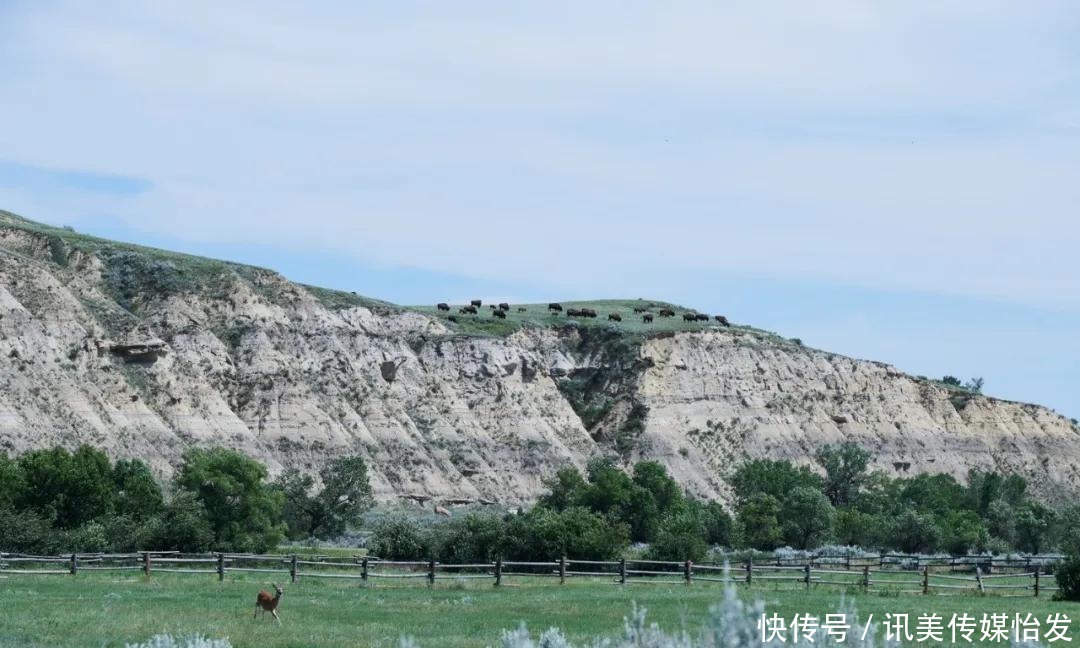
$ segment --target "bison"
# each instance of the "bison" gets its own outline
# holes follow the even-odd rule
[[[563,306],[558,303],[548,303],[547,309],[550,311],[563,312]]]
[[[447,319],[452,322],[458,322],[458,319],[456,315],[449,315]]]
[[[498,306],[499,309],[505,311],[509,311],[510,307],[508,303],[500,303]]]
[[[566,312],[568,317],[585,317],[584,313],[582,309],[569,308]]]
[[[700,313],[696,315],[695,319],[698,321],[706,321],[706,322],[710,319],[708,315]]]
[[[727,327],[731,325],[728,320],[725,316],[721,315],[716,315],[714,318],[716,322],[720,323],[721,325]]]
[[[634,313],[645,313],[648,309],[648,307],[640,306],[638,307],[634,307],[633,310]]]
[[[517,312],[521,313],[526,312],[527,312],[527,308],[525,307],[517,307]]]
[[[478,314],[478,310],[476,306],[471,305],[469,306],[465,306],[459,309],[459,313],[464,314],[471,314],[475,315]]]
[[[505,319],[506,317],[506,312],[503,310],[500,309],[492,311],[493,316],[501,319]]]
[[[436,308],[440,311],[450,311],[450,306],[446,303],[438,303]]]
[[[621,322],[622,320],[621,316],[617,313],[611,313],[607,316],[608,321],[612,321]]]
[[[697,321],[697,314],[693,313],[684,313],[683,316],[684,321],[688,322],[692,322]]]
[[[473,306],[478,308],[482,306],[482,300],[476,299],[477,300],[473,300],[469,303]]]
[[[674,310],[668,308],[664,308],[659,310],[659,315],[662,317],[673,317],[675,314]]]
[[[653,315],[649,313],[645,313],[642,317],[643,324],[644,323],[652,323],[654,318],[653,319]]]
[[[581,308],[580,312],[582,316],[587,317],[593,318],[597,317],[597,313],[595,310],[587,308]]]

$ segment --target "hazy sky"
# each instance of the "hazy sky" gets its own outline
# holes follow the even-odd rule
[[[0,208],[81,231],[270,266],[295,279],[408,303],[484,298],[535,300],[625,296],[668,299],[803,339],[812,346],[890,362],[915,374],[984,376],[988,394],[1046,404],[1080,417],[1080,9],[1075,2],[740,3],[696,2],[267,2],[88,2],[0,0]]]

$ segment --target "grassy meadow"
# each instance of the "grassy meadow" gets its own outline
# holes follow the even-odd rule
[[[269,586],[270,575],[230,575],[221,583],[214,576],[157,574],[148,579],[136,574],[83,573],[75,577],[11,575],[0,578],[0,648],[119,647],[163,632],[228,637],[235,647],[283,648],[396,647],[400,635],[412,635],[422,647],[494,646],[502,629],[511,629],[523,622],[536,631],[555,625],[576,640],[617,634],[633,604],[647,608],[649,618],[671,632],[684,628],[696,632],[710,607],[723,597],[722,585],[643,584],[616,586],[602,579],[571,581],[562,586],[550,580],[511,579],[498,590],[485,581],[447,581],[430,588],[421,583],[364,586],[357,581],[307,579],[288,585],[279,610],[284,623],[278,626],[269,619],[252,620],[255,592]],[[1073,619],[1070,636],[1080,641],[1080,604],[1055,602],[1046,597],[1037,599],[971,595],[925,596],[902,594],[866,594],[853,589],[816,586],[809,591],[789,585],[755,584],[750,590],[740,587],[740,595],[762,598],[769,614],[775,612],[789,619],[795,614],[836,612],[844,597],[863,615],[883,620],[885,612],[912,614],[912,630],[918,613],[938,612],[947,621],[953,613],[965,612],[980,618],[983,613],[1032,613],[1045,620],[1047,614],[1063,612]]]

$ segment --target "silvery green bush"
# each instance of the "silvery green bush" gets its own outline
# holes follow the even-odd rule
[[[151,637],[147,642],[132,644],[126,644],[124,648],[232,648],[230,642],[226,639],[211,639],[198,635],[193,635],[181,637],[176,637],[162,634]]]

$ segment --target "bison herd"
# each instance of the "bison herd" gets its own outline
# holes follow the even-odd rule
[[[641,316],[643,323],[650,324],[654,322],[654,317],[658,316],[662,318],[675,317],[677,312],[668,307],[661,307],[657,309],[655,314],[649,310],[658,305],[650,304],[646,306],[634,306],[633,312]],[[555,315],[565,312],[567,317],[580,318],[595,318],[599,316],[596,310],[589,308],[565,308],[559,303],[549,303],[546,310]],[[686,312],[681,315],[684,322],[706,322],[714,320],[721,325],[726,327],[730,326],[728,319],[722,315],[710,316],[706,314],[694,312]],[[510,304],[504,302],[496,305],[492,303],[488,305],[493,317],[505,320],[511,308]],[[482,300],[471,300],[470,304],[459,308],[458,313],[464,315],[478,315],[480,309],[483,305]],[[607,321],[621,323],[623,320],[622,315],[616,312],[607,313]],[[447,303],[437,303],[438,311],[451,312],[451,306]],[[527,312],[527,308],[519,305],[515,310],[520,313]],[[450,321],[458,322],[458,318],[454,316],[449,316]]]

